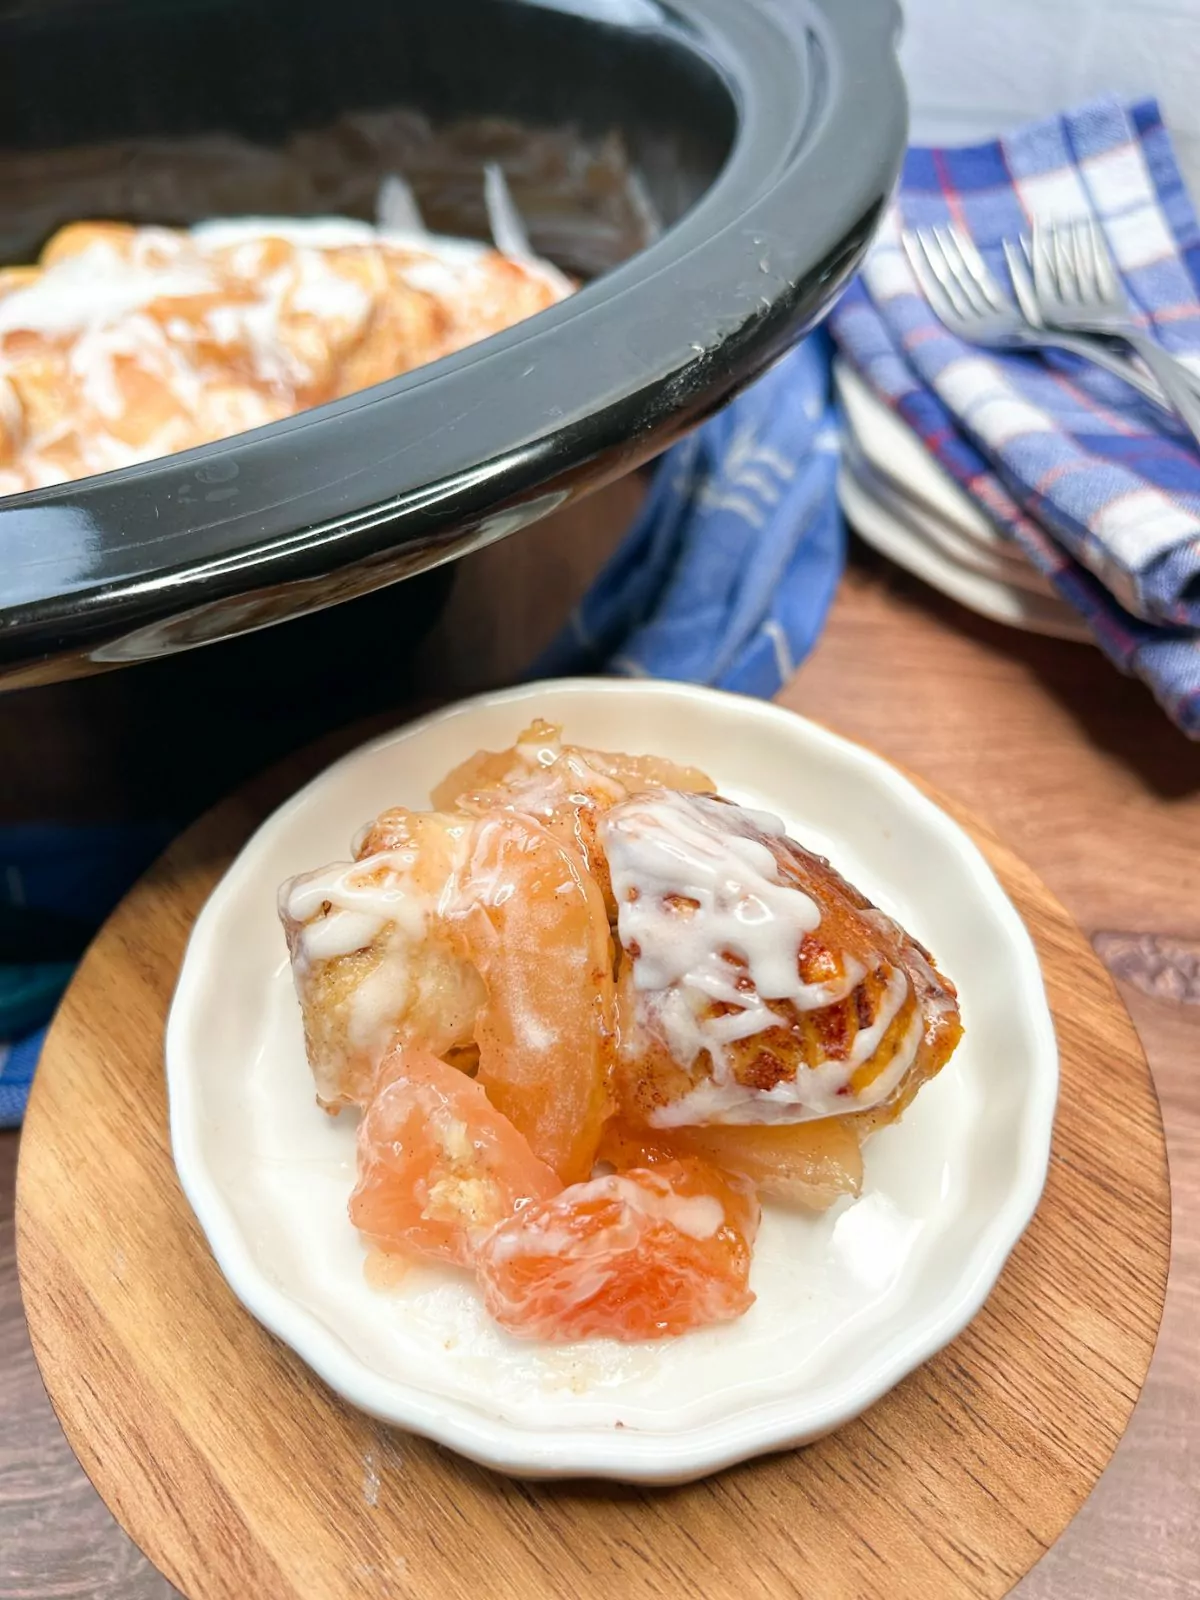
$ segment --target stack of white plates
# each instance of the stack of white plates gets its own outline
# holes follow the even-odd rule
[[[994,524],[926,450],[918,437],[843,360],[833,370],[846,424],[838,493],[849,524],[867,543],[927,583],[971,609],[997,621],[1033,632],[1086,641],[1092,638],[1081,618],[1058,598],[1048,580],[1032,566],[1009,536]]]

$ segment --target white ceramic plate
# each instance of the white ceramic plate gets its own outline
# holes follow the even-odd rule
[[[881,498],[894,500],[920,521],[932,542],[954,559],[987,574],[1056,599],[1062,605],[1049,580],[1033,566],[1011,539],[1004,538],[992,523],[978,511],[974,524],[968,524],[923,492],[878,447],[887,437],[872,430],[869,442],[849,423],[843,437],[843,458],[851,464],[860,480],[868,480],[881,489]],[[897,416],[885,412],[892,426],[907,433]],[[915,435],[908,434],[907,444],[916,445]],[[945,487],[961,492],[947,480]],[[880,403],[872,396],[871,403],[878,407]]]
[[[834,362],[834,383],[848,429],[863,455],[921,505],[955,527],[981,551],[1021,561],[1025,560],[1010,538],[1001,531],[925,447],[919,436],[883,401],[845,360],[839,359]]]
[[[1037,1204],[1046,1171],[1057,1082],[1056,1044],[1032,942],[980,853],[957,825],[879,758],[778,707],[687,685],[578,679],[536,685],[465,702],[371,743],[334,765],[271,817],[242,850],[196,921],[168,1024],[166,1049],[173,1148],[182,1184],[229,1283],[248,1308],[353,1404],[507,1472],[532,1476],[598,1475],[645,1482],[684,1481],[757,1453],[810,1441],[855,1416],[957,1334],[980,1307]],[[967,1036],[953,1060],[902,1120],[868,1144],[864,1195],[818,1218],[769,1206],[757,1244],[751,1281],[759,1299],[741,1321],[658,1344],[545,1347],[511,1339],[489,1323],[465,1274],[419,1266],[387,1292],[364,1281],[364,1252],[344,1210],[353,1179],[354,1123],[317,1111],[275,908],[277,885],[290,874],[343,856],[361,823],[389,804],[427,805],[431,784],[477,747],[503,748],[538,713],[562,722],[569,740],[701,764],[731,797],[771,810],[933,949],[960,988]]]
[[[846,516],[867,543],[936,589],[982,615],[1019,629],[1095,644],[1087,625],[1057,594],[1051,585],[926,451],[918,437],[869,388],[844,361],[835,362],[835,381],[845,415],[847,436],[838,493]]]
[[[921,580],[976,613],[1017,629],[1085,643],[1094,642],[1081,619],[1061,602],[980,572],[975,563],[967,564],[949,557],[930,536],[926,516],[912,508],[899,505],[894,498],[882,499],[875,485],[859,476],[852,461],[844,458],[839,467],[837,486],[838,498],[849,523],[866,543]]]
[[[944,519],[910,494],[905,486],[881,471],[863,454],[854,435],[849,432],[843,441],[842,462],[861,487],[898,520],[911,527],[924,544],[950,561],[992,581],[1052,601],[1056,610],[1066,611],[1065,604],[1056,596],[1051,584],[1023,557],[983,548],[964,535],[957,525]]]

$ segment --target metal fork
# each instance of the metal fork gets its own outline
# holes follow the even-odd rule
[[[1134,322],[1130,305],[1110,257],[1098,223],[1092,216],[1072,222],[1034,226],[1032,252],[1034,290],[1045,323],[1083,335],[1114,337],[1123,341],[1143,360],[1198,443],[1200,439],[1200,397],[1193,387],[1194,379],[1177,360]]]
[[[1046,327],[1046,318],[1036,293],[1033,275],[1033,246],[1029,235],[1021,235],[1016,241],[1006,238],[1001,242],[1017,302],[1027,321],[1036,327]],[[1200,395],[1200,376],[1178,363],[1178,369],[1194,393]],[[1117,340],[1106,335],[1102,341],[1103,347],[1112,353],[1117,353]],[[1159,390],[1160,400],[1155,403],[1169,404]],[[1178,420],[1172,406],[1170,410],[1173,420]]]
[[[1130,360],[1095,338],[1070,330],[1043,325],[1028,317],[1001,287],[968,235],[954,226],[902,231],[901,242],[919,285],[939,321],[964,341],[1001,349],[1031,349],[1058,348],[1081,357],[1119,377],[1162,410],[1174,409],[1156,382],[1139,370]]]

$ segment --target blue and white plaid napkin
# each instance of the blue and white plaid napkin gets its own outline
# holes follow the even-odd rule
[[[867,265],[830,320],[835,342],[875,391],[913,427],[927,448],[1086,619],[1104,650],[1123,669],[1143,677],[1172,719],[1192,737],[1200,736],[1200,459],[1196,447],[1120,381],[1068,357],[999,354],[963,344],[940,325],[919,290],[899,241],[899,227],[954,222],[970,233],[994,272],[1007,281],[1000,240],[1028,231],[1030,219],[1097,215],[1136,311],[1157,339],[1200,371],[1200,230],[1154,101],[1127,108],[1107,100],[1034,125],[993,143],[957,150],[910,149],[897,199]]]

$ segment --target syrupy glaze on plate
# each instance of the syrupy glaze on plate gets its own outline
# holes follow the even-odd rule
[[[466,1053],[498,1109],[511,1118],[542,1159],[571,1179],[589,1174],[603,1123],[611,1112],[608,1069],[613,1023],[613,962],[608,921],[601,893],[575,850],[528,814],[500,811],[477,817],[396,809],[379,817],[360,840],[357,859],[292,880],[281,889],[280,903],[319,1099],[331,1109],[370,1101],[380,1060],[394,1042],[456,1060]]]
[[[392,378],[522,320],[569,294],[573,285],[546,262],[513,258],[473,242],[381,229],[345,218],[215,220],[186,231],[108,223],[74,223],[52,237],[36,266],[0,269],[0,494],[15,493],[141,462],[268,423]]]
[[[558,836],[574,846],[602,890],[612,921],[616,919],[606,858],[597,845],[596,832],[601,815],[633,794],[664,789],[692,792],[712,792],[713,780],[699,769],[654,756],[636,756],[595,750],[564,743],[559,727],[538,719],[522,732],[513,748],[500,753],[481,751],[451,771],[431,795],[436,808],[482,815],[494,809],[515,810],[535,817]]]

